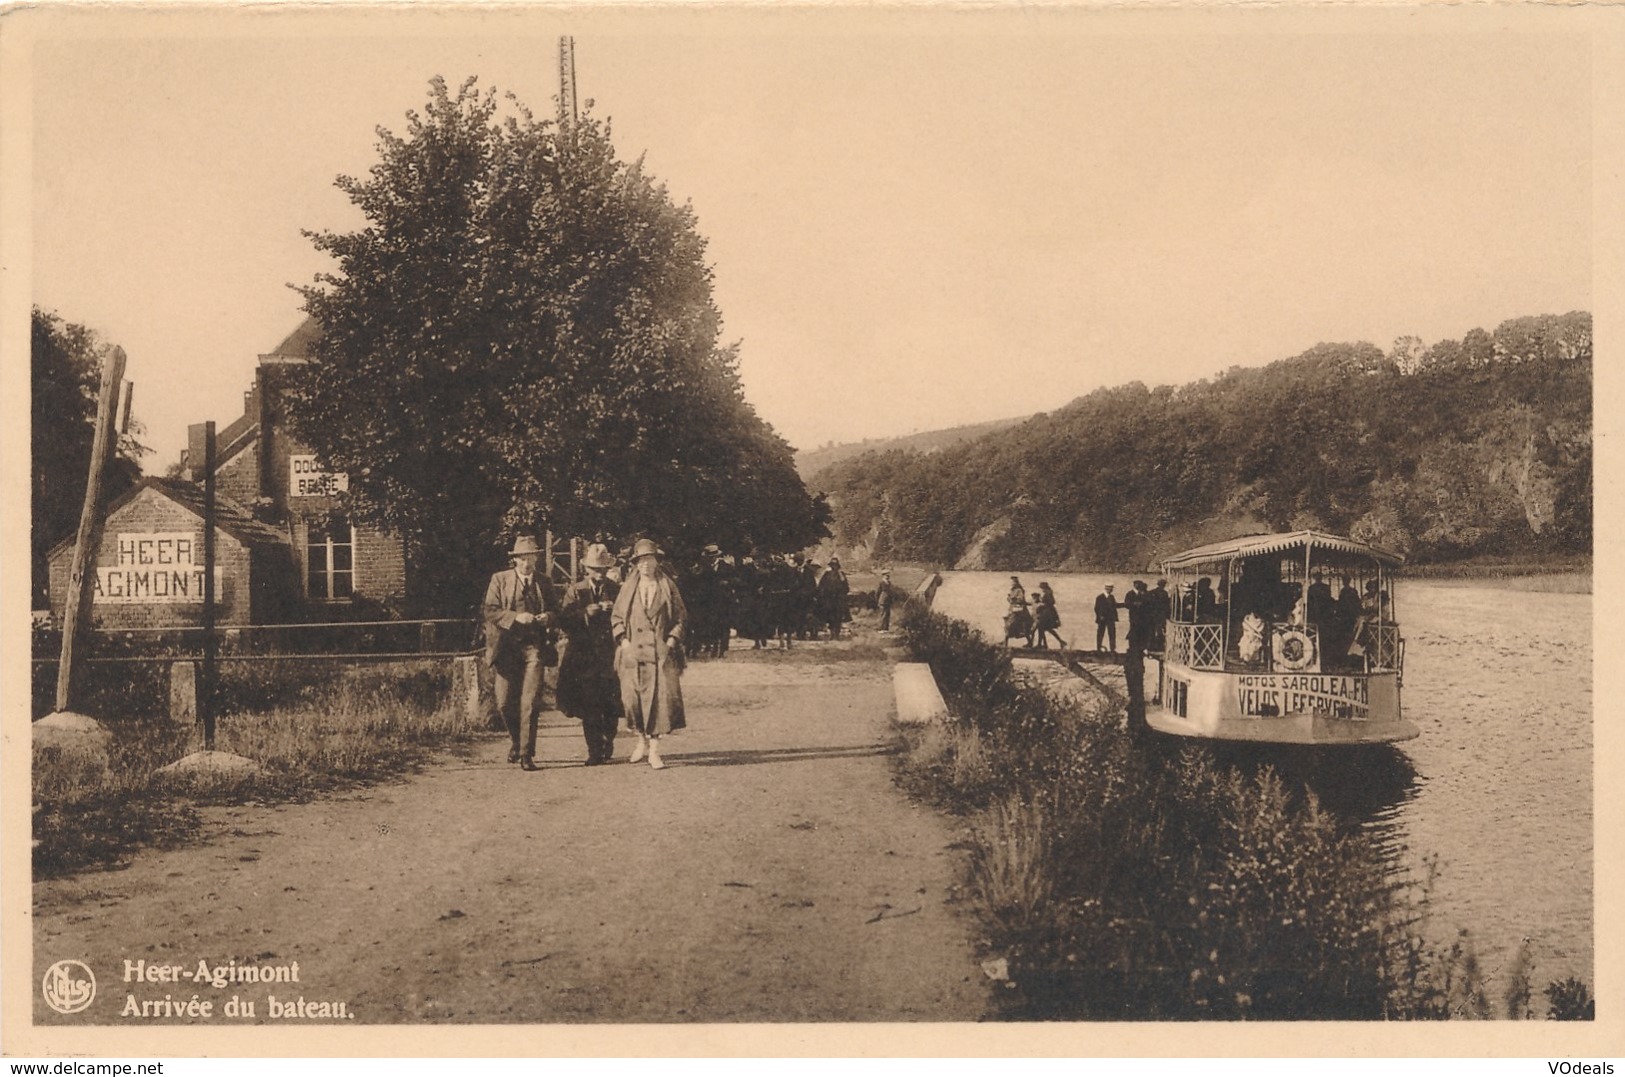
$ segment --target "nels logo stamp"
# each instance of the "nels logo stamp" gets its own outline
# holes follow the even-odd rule
[[[47,970],[42,982],[42,996],[47,1005],[61,1014],[73,1014],[84,1010],[90,1006],[96,994],[96,980],[88,966],[78,960],[63,960],[55,963]]]

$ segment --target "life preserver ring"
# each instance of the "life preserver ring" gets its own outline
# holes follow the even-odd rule
[[[1314,641],[1305,630],[1294,626],[1275,631],[1272,638],[1272,657],[1274,666],[1290,672],[1304,671],[1314,665],[1316,657]]]

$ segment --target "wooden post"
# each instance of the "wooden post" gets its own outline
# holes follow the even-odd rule
[[[215,600],[214,576],[215,560],[215,502],[216,430],[214,421],[208,421],[205,425],[204,499],[203,541],[204,565],[202,628],[204,648],[201,679],[198,696],[198,711],[203,723],[205,750],[213,751],[215,742],[214,692],[216,675]]]
[[[1148,730],[1144,692],[1144,647],[1138,640],[1130,639],[1123,666],[1127,693],[1127,718],[1130,731],[1136,733]]]
[[[461,711],[471,724],[478,723],[482,717],[479,663],[477,657],[465,656],[453,659],[452,678],[452,706],[455,711]]]
[[[424,622],[420,624],[419,641],[419,650],[426,653],[434,651],[436,636],[436,625],[431,622]]]
[[[83,657],[83,639],[91,618],[92,588],[87,584],[86,575],[95,571],[102,534],[101,508],[105,474],[116,450],[116,395],[122,382],[126,361],[123,349],[115,346],[103,359],[96,425],[88,471],[86,491],[71,564],[64,613],[61,659],[59,665],[55,707],[57,712],[70,711],[76,702],[75,684],[77,668]]]
[[[190,726],[196,722],[198,710],[197,664],[190,661],[181,661],[170,664],[170,718],[175,724]]]

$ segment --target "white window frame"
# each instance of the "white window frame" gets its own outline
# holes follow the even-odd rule
[[[331,526],[316,526],[315,521],[307,521],[304,550],[305,592],[308,599],[321,602],[349,602],[357,592],[358,575],[356,529],[353,522],[348,522],[350,558],[350,568],[343,570],[334,570],[334,546],[344,546],[346,543],[335,543]],[[326,594],[314,592],[311,565],[311,549],[319,546],[324,549]],[[336,572],[348,573],[350,580],[350,592],[345,595],[334,595],[333,581]],[[325,540],[319,543],[313,540],[318,531],[325,533]]]

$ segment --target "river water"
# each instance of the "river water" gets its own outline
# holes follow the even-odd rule
[[[1323,763],[1310,780],[1329,804],[1394,840],[1403,864],[1420,877],[1430,856],[1437,859],[1429,934],[1446,943],[1464,928],[1491,978],[1511,962],[1523,938],[1529,939],[1536,991],[1552,980],[1575,974],[1593,985],[1592,595],[1542,592],[1538,579],[1503,580],[1401,580],[1394,606],[1407,645],[1402,706],[1422,734],[1376,765],[1380,773],[1351,774],[1344,783]],[[1009,577],[1006,573],[947,573],[934,608],[973,624],[992,640],[999,639]],[[1130,579],[1086,574],[1027,574],[1021,578],[1029,593],[1046,579],[1056,593],[1064,638],[1079,648],[1094,644],[1093,599],[1109,581],[1121,598]],[[1119,650],[1125,646],[1126,616],[1118,631]]]

